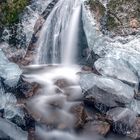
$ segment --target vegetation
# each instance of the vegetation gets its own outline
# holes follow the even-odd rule
[[[25,6],[27,6],[27,5],[29,1],[30,0],[3,0],[3,2],[0,2],[0,20],[1,18],[0,23],[0,25],[10,25],[14,23],[18,22],[19,18],[19,14],[24,10]]]
[[[97,0],[89,0],[89,4],[92,11],[95,13],[97,21],[98,19],[99,21],[101,17],[104,16],[106,8],[105,10],[105,7],[101,4],[103,3],[101,3]]]

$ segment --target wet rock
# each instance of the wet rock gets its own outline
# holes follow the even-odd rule
[[[40,85],[34,82],[32,83],[30,83],[25,80],[22,79],[24,78],[21,78],[17,85],[15,89],[20,95],[16,95],[19,97],[21,96],[22,97],[23,96],[27,98],[33,96],[37,91],[40,87]]]
[[[67,96],[67,100],[70,101],[76,101],[84,99],[83,98],[82,90],[80,86],[69,86],[71,87],[67,87],[63,89],[62,94],[66,95]]]
[[[39,29],[40,31],[40,29],[45,21],[45,19],[44,18],[40,16],[36,22],[35,27],[34,25],[34,30],[35,34]]]
[[[84,71],[88,71],[92,72],[92,68],[87,66],[83,66],[82,69]]]
[[[127,84],[136,88],[136,92],[138,89],[138,83],[139,85],[138,77],[136,75],[126,63],[121,60],[116,59],[114,58],[109,57],[105,58],[101,58],[99,59],[94,63],[95,67],[99,73],[105,76],[107,76],[115,78],[120,80]]]
[[[63,88],[67,87],[72,86],[75,84],[73,83],[69,80],[65,79],[58,79],[57,81],[56,79],[55,85],[62,89]]]
[[[66,96],[58,94],[53,94],[51,95],[47,95],[49,96],[43,95],[39,95],[26,101],[26,108],[28,112],[28,114],[32,116],[37,122],[40,122],[51,126],[52,125],[56,127],[54,128],[60,127],[58,126],[63,125],[66,127],[64,128],[69,128],[73,126],[73,119],[74,119],[72,115],[68,110],[70,109],[71,105],[70,103],[66,101]],[[68,120],[70,121],[67,121]]]
[[[70,112],[74,115],[75,119],[75,122],[74,127],[77,129],[79,129],[83,127],[86,121],[87,116],[83,103],[79,103],[77,104],[76,102],[76,105],[72,106],[70,110],[72,111]]]
[[[127,135],[128,136],[134,139],[138,139],[136,140],[140,139],[140,119],[139,116],[136,120],[136,121],[132,129]]]
[[[87,134],[91,134],[89,135],[96,133],[101,134],[99,135],[104,135],[105,136],[110,130],[110,124],[109,123],[98,120],[93,120],[95,121],[88,122],[85,124],[84,129],[84,133]]]
[[[127,104],[131,102],[134,96],[134,93],[133,88],[116,79],[114,79],[106,77],[96,75],[92,73],[85,73],[80,75],[80,82],[81,88],[82,88],[84,93],[85,99],[87,102],[96,103],[97,107],[100,108],[100,105],[104,105],[106,107],[113,107]],[[101,108],[102,110],[102,107]]]
[[[136,113],[131,110],[127,108],[124,108],[119,107],[112,109],[107,112],[108,120],[111,121],[113,130],[114,132],[125,135],[131,131],[136,121]]]

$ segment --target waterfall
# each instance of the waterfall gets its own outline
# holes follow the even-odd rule
[[[35,62],[37,64],[45,64],[52,63],[50,64],[67,63],[74,63],[74,59],[76,55],[77,44],[78,40],[78,28],[80,20],[81,10],[81,4],[80,0],[60,0],[55,6],[50,14],[46,20],[41,30],[39,39],[37,43],[38,48],[37,52],[37,56]]]

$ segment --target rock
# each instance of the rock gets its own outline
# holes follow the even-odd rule
[[[71,87],[67,87],[63,89],[62,94],[66,95],[67,96],[67,100],[70,101],[76,101],[84,99],[83,98],[82,90],[80,86],[69,86]]]
[[[82,69],[82,71],[88,71],[92,72],[92,68],[87,66],[83,66]]]
[[[70,103],[66,101],[66,96],[58,94],[54,94],[50,95],[41,95],[35,96],[32,98],[26,101],[26,108],[28,112],[28,114],[32,116],[37,122],[40,122],[51,126],[52,125],[56,128],[62,126],[62,125],[66,127],[64,128],[69,128],[73,126],[74,119],[72,114],[69,111],[71,104]],[[67,121],[68,120],[70,121]]]
[[[126,34],[126,32],[129,34],[131,34],[131,31],[129,32],[126,31],[132,28],[132,32],[139,32],[139,30],[135,31],[134,29],[133,31],[133,28],[137,28],[140,27],[139,24],[140,17],[139,19],[140,11],[139,12],[140,2],[137,0],[129,1],[131,0],[126,0],[122,1],[120,0],[116,1],[114,0],[110,0],[107,5],[108,10],[110,13],[110,15],[113,15],[113,18],[117,18],[117,20],[121,23],[116,26],[113,28],[109,30],[113,31],[112,30],[114,31],[116,35],[121,34]],[[107,25],[109,26],[112,24]]]
[[[93,11],[95,15],[96,20],[99,22],[104,15],[106,10],[104,6],[100,1],[101,0],[89,0],[88,4],[89,4],[91,11]]]
[[[25,80],[22,78],[21,77],[17,85],[13,90],[17,91],[17,96],[21,98],[22,96],[27,98],[33,96],[37,91],[40,87],[40,85],[36,83],[32,82],[34,83],[30,83]]]
[[[0,93],[0,98],[1,96],[0,101],[0,109],[3,109],[4,110],[3,115],[4,118],[11,119],[15,117],[16,115],[22,118],[24,117],[24,114],[21,108],[17,106],[16,107],[17,101],[17,100],[15,96],[13,94],[9,93]]]
[[[85,124],[84,129],[84,133],[87,134],[91,135],[92,134],[97,133],[104,136],[107,135],[107,134],[110,130],[110,124],[109,123],[98,120],[96,120],[92,121],[90,123],[90,121]]]
[[[130,22],[130,27],[134,28],[138,28],[139,27],[139,23],[137,19],[133,18],[132,18]]]
[[[26,131],[24,131],[18,127],[14,124],[9,121],[2,118],[0,118],[0,131],[4,132],[6,135],[15,140],[20,140],[18,139],[23,140],[27,140],[27,135],[28,135]]]
[[[127,108],[118,107],[113,109],[112,109],[107,112],[107,114],[109,121],[111,121],[113,129],[114,132],[125,135],[131,131],[136,121],[136,113]]]
[[[76,104],[78,103],[75,104],[77,105],[72,106],[70,110],[73,115],[74,115],[75,119],[74,127],[77,129],[79,129],[83,127],[86,121],[87,115],[83,104],[81,103]]]
[[[104,105],[108,107],[113,107],[123,105],[125,105],[131,102],[134,96],[134,91],[131,87],[116,79],[106,77],[102,76],[99,76],[92,73],[84,73],[80,75],[80,82],[81,88],[82,88],[84,93],[85,99],[87,102],[96,103],[97,107],[98,107],[101,105],[99,104]]]
[[[0,77],[1,77],[5,80],[4,83],[11,87],[16,86],[17,83],[19,79],[22,72],[20,68],[19,69],[18,65],[15,64],[8,61],[8,60],[2,51],[0,49]]]
[[[58,79],[57,81],[56,79],[55,85],[62,89],[63,88],[70,87],[68,86],[73,86],[75,84],[70,81],[71,80],[65,79]]]
[[[139,100],[135,100],[135,98],[130,104],[128,107],[135,112],[140,115],[140,101]]]
[[[126,63],[121,60],[116,59],[114,58],[109,57],[105,58],[101,58],[99,59],[94,63],[95,67],[99,73],[105,76],[107,76],[115,78],[120,80],[127,84],[136,88],[136,92],[138,89],[138,83],[139,85],[138,77],[136,75]]]
[[[134,139],[140,139],[140,118],[138,116],[136,120],[136,121],[132,129],[127,135],[128,136]]]

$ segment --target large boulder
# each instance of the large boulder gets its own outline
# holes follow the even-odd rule
[[[127,108],[118,107],[113,109],[112,109],[107,112],[107,115],[110,122],[112,123],[113,131],[117,133],[126,135],[126,134],[130,133],[130,132],[133,128],[133,127],[135,124],[137,118],[136,117],[136,113]]]
[[[92,73],[84,73],[80,75],[80,83],[82,90],[83,88],[84,96],[86,97],[84,97],[87,102],[96,103],[98,109],[100,108],[100,104],[103,105],[104,105],[107,107],[113,107],[123,105],[125,105],[131,102],[134,96],[134,92],[133,88],[116,79],[106,77],[102,76],[99,76]]]
[[[95,65],[96,70],[101,74],[105,76],[107,76],[115,78],[120,80],[127,84],[131,85],[129,86],[133,86],[137,89],[138,89],[138,85],[139,83],[138,78],[134,72],[132,70],[124,61],[110,57],[105,57],[107,58],[101,58],[96,61],[94,65]]]

